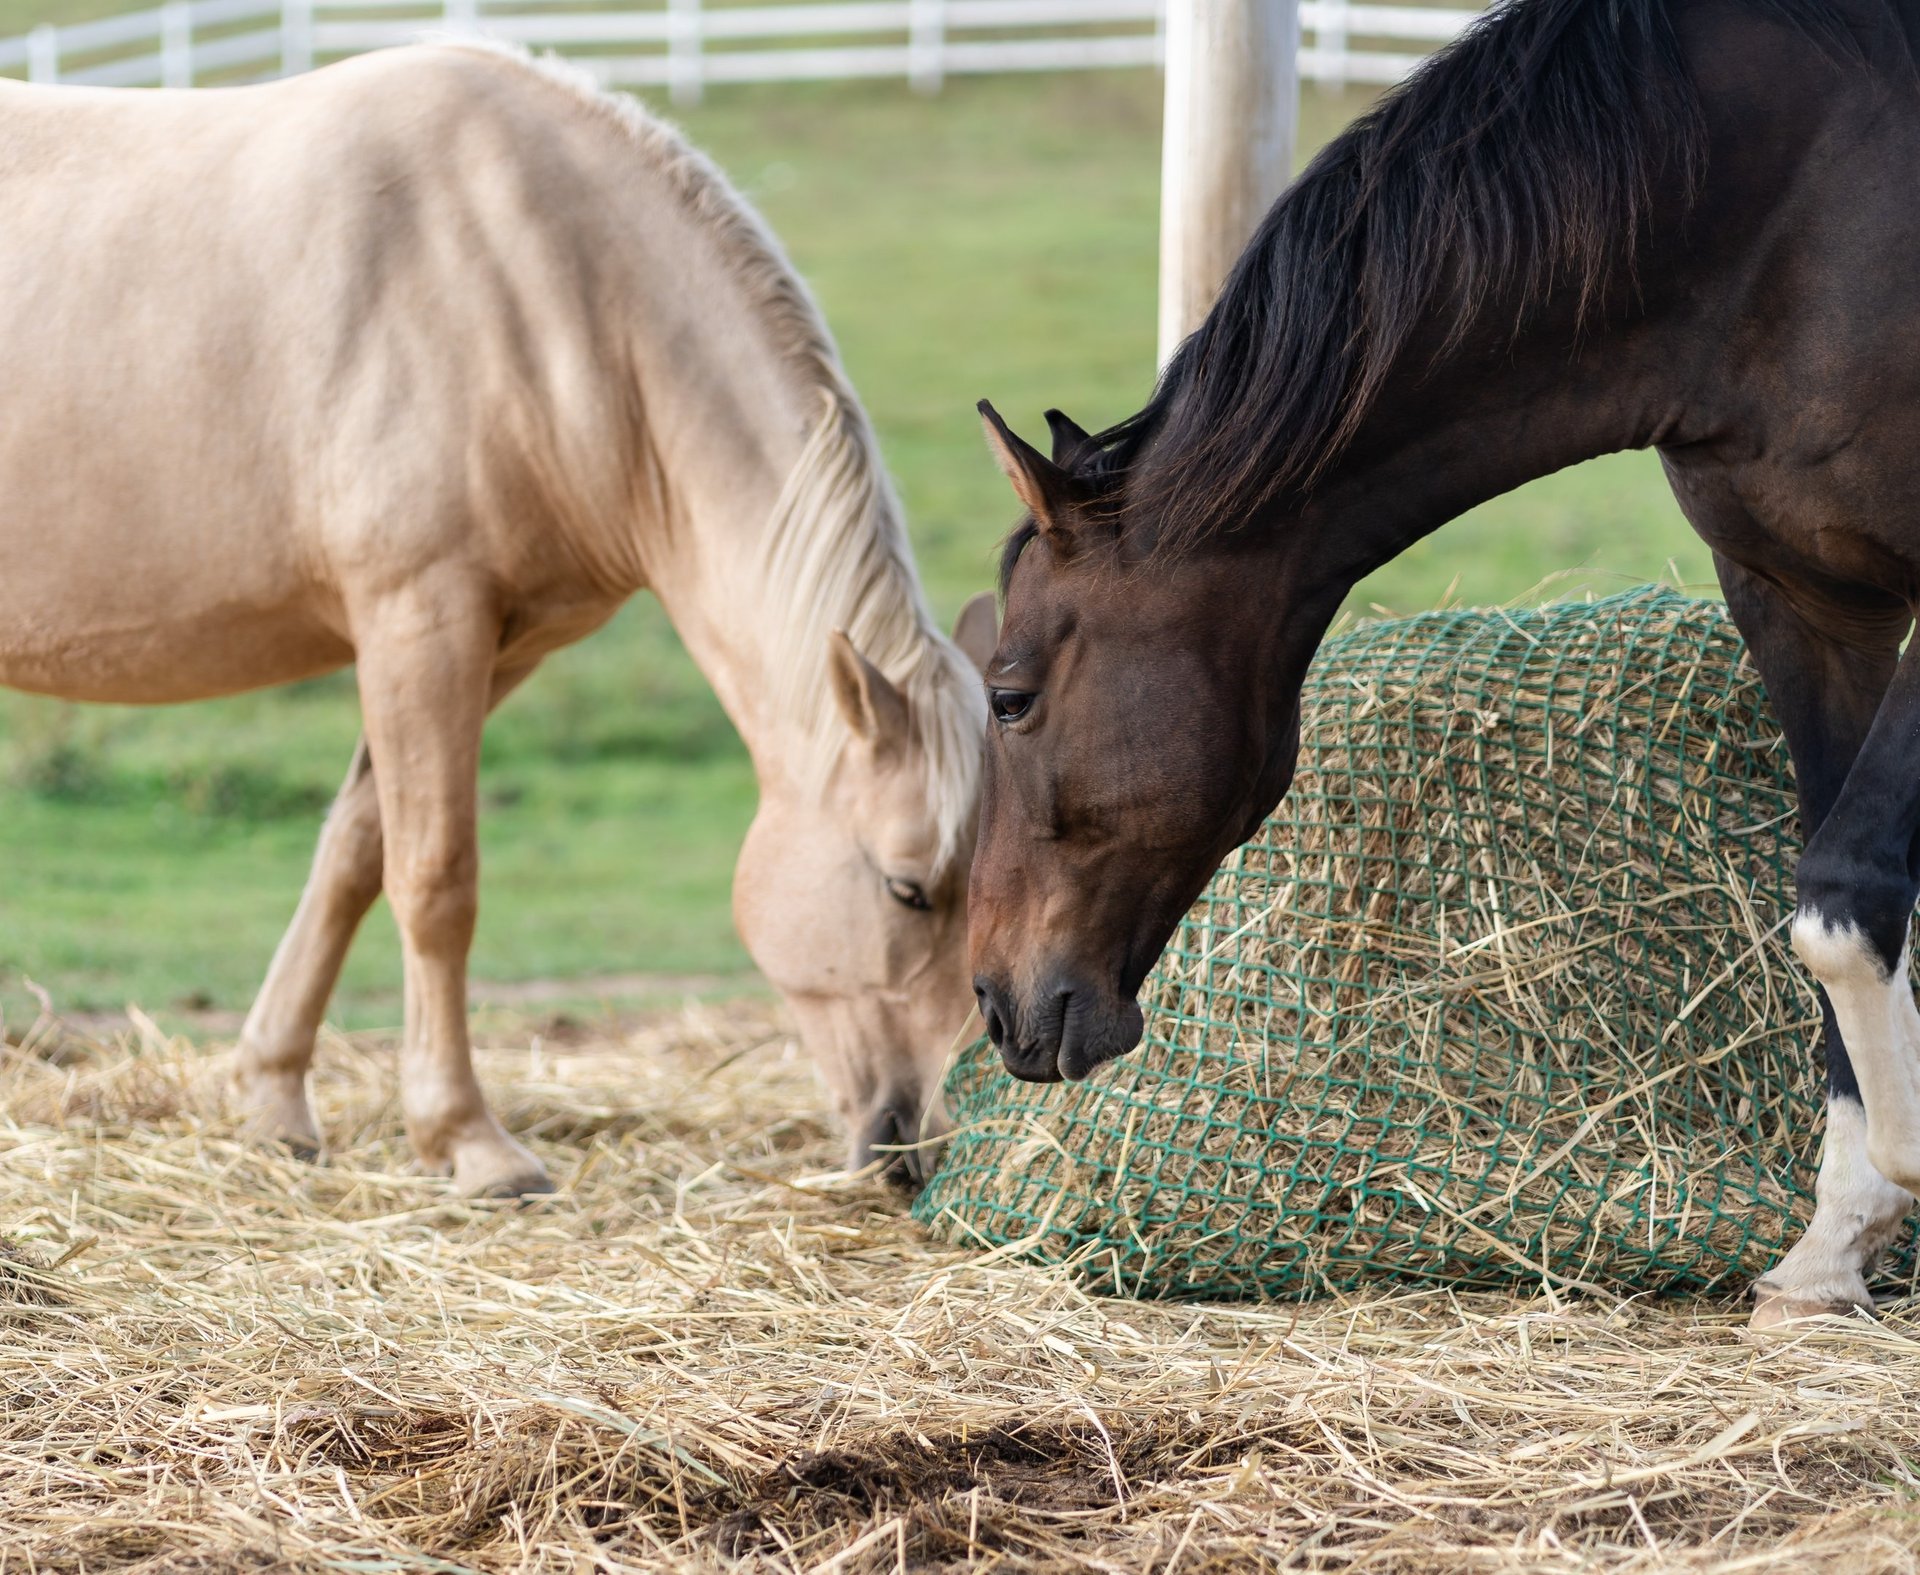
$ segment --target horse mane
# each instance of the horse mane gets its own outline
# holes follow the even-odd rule
[[[851,736],[832,693],[828,664],[829,636],[837,629],[902,692],[926,763],[942,868],[954,858],[971,828],[978,799],[985,703],[978,674],[935,624],[923,596],[898,502],[865,411],[845,374],[823,316],[771,230],[710,159],[633,97],[605,92],[578,68],[488,40],[459,40],[457,44],[505,58],[567,91],[579,104],[620,128],[711,238],[729,271],[802,386],[816,391],[819,413],[775,503],[764,537],[763,572],[779,598],[782,617],[766,659],[776,681],[769,707],[777,714],[803,720],[806,741],[798,765],[803,785],[820,790],[842,756]]]
[[[902,692],[926,762],[938,839],[938,870],[952,862],[971,827],[979,792],[987,702],[976,670],[933,623],[924,602],[896,498],[863,408],[843,380],[820,385],[821,414],[782,489],[766,540],[768,579],[788,601],[790,613],[773,657],[776,707],[811,720],[804,772],[822,785],[845,748],[849,733],[832,694],[826,660],[831,632],[838,630]]]
[[[1439,309],[1442,355],[1498,308],[1512,311],[1505,328],[1516,336],[1548,297],[1574,300],[1578,327],[1586,328],[1619,286],[1634,287],[1635,250],[1661,175],[1677,175],[1691,197],[1705,166],[1705,122],[1673,25],[1676,0],[1504,0],[1328,145],[1267,214],[1201,327],[1176,351],[1146,408],[1098,437],[1088,479],[1126,484],[1125,507],[1157,525],[1156,550],[1171,551],[1242,528],[1270,504],[1307,494],[1354,437],[1396,365]],[[1743,0],[1749,10],[1783,22],[1842,55],[1858,49],[1828,0]]]

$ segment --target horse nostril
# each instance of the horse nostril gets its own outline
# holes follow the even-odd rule
[[[980,1014],[990,1042],[997,1048],[1004,1048],[1008,1032],[1008,1017],[1000,994],[985,976],[979,976],[973,981]]]
[[[921,1182],[919,1157],[911,1146],[916,1141],[910,1129],[918,1125],[900,1104],[889,1102],[869,1119],[855,1153],[855,1169],[864,1169],[877,1161],[881,1161],[880,1178],[892,1186],[907,1188],[915,1187]]]

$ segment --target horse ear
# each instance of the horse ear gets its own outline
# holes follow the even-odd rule
[[[978,405],[990,449],[1020,499],[1042,531],[1053,536],[1067,528],[1069,507],[1074,498],[1074,484],[1068,473],[1011,431],[989,402],[982,399]]]
[[[971,598],[960,612],[953,631],[954,643],[983,675],[998,643],[998,635],[995,599],[991,593],[981,592]]]
[[[895,685],[856,649],[845,632],[837,629],[829,635],[829,674],[835,701],[849,728],[880,755],[904,745],[908,736],[908,709],[906,700]]]
[[[1044,413],[1052,438],[1052,460],[1056,465],[1067,466],[1086,447],[1092,444],[1092,438],[1080,425],[1058,409],[1050,409]]]

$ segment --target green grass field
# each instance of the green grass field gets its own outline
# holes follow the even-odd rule
[[[765,211],[822,300],[901,486],[931,597],[944,616],[989,582],[991,557],[1015,510],[979,439],[973,401],[986,395],[1026,430],[1054,403],[1094,428],[1131,412],[1152,381],[1158,139],[1158,78],[1132,74],[959,81],[931,100],[886,83],[725,92],[682,120]],[[320,816],[358,731],[349,676],[171,712],[78,707],[0,696],[0,996],[17,1015],[28,975],[71,1008],[245,1006],[295,899]],[[550,666],[504,707],[490,730],[483,775],[483,911],[474,972],[482,980],[575,979],[631,972],[732,975],[747,968],[727,915],[732,858],[755,798],[746,756],[656,608],[644,602]],[[1561,570],[1603,587],[1668,575],[1708,580],[1707,556],[1679,519],[1651,456],[1632,454],[1567,471],[1473,512],[1361,587],[1354,604],[1408,612],[1437,602],[1511,600]],[[338,1015],[351,1023],[393,1019],[400,973],[391,925],[379,910],[351,959]],[[1308,93],[1302,144],[1324,140],[1364,101]],[[0,32],[45,13],[0,0]]]

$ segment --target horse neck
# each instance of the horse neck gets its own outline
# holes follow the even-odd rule
[[[1369,574],[1469,509],[1536,478],[1603,454],[1696,436],[1682,354],[1684,332],[1642,318],[1632,325],[1579,338],[1564,321],[1514,340],[1488,335],[1434,361],[1419,357],[1420,373],[1391,378],[1350,442],[1305,500],[1273,504],[1245,530],[1219,545],[1240,604],[1263,609],[1251,659],[1269,676],[1274,703],[1290,705],[1324,634],[1356,585]]]
[[[1361,579],[1469,509],[1539,477],[1601,455],[1670,439],[1683,419],[1684,397],[1667,359],[1671,336],[1643,323],[1628,331],[1595,334],[1581,341],[1557,327],[1515,341],[1464,349],[1419,376],[1392,384],[1356,432],[1352,443],[1282,530],[1293,541],[1295,573],[1342,596]]]
[[[863,655],[901,683],[938,665],[943,655],[923,600],[892,491],[859,405],[831,362],[822,362],[812,377],[790,364],[756,370],[739,392],[713,402],[728,426],[723,436],[703,421],[698,442],[658,444],[660,506],[647,512],[651,529],[642,554],[649,584],[749,748],[763,782],[812,776],[845,738],[826,679],[830,635],[843,629]]]
[[[1697,226],[1687,222],[1727,179],[1726,144],[1748,145],[1682,52],[1716,60],[1715,40],[1682,35],[1674,9],[1652,0],[1602,7],[1545,1],[1506,8],[1330,145],[1268,215],[1201,329],[1177,355],[1153,401],[1120,440],[1140,446],[1126,489],[1145,536],[1189,547],[1224,536],[1272,549],[1316,582],[1350,584],[1462,511],[1527,480],[1604,452],[1681,438],[1716,339],[1696,331],[1726,283],[1715,271],[1771,209],[1765,185]],[[1796,35],[1757,14],[1726,23],[1728,53],[1781,48]]]
[[[878,451],[817,309],[774,238],[706,158],[635,108],[553,78],[586,112],[566,160],[586,184],[578,218],[595,265],[581,274],[592,293],[572,359],[556,363],[551,386],[570,395],[558,425],[566,446],[547,466],[566,501],[556,510],[573,559],[598,597],[652,588],[753,754],[763,789],[834,754],[846,737],[827,683],[830,632],[844,628],[860,652],[894,680],[950,673],[953,652],[929,622]],[[954,691],[923,680],[921,730],[956,734]],[[583,386],[581,366],[599,366],[604,376]]]

